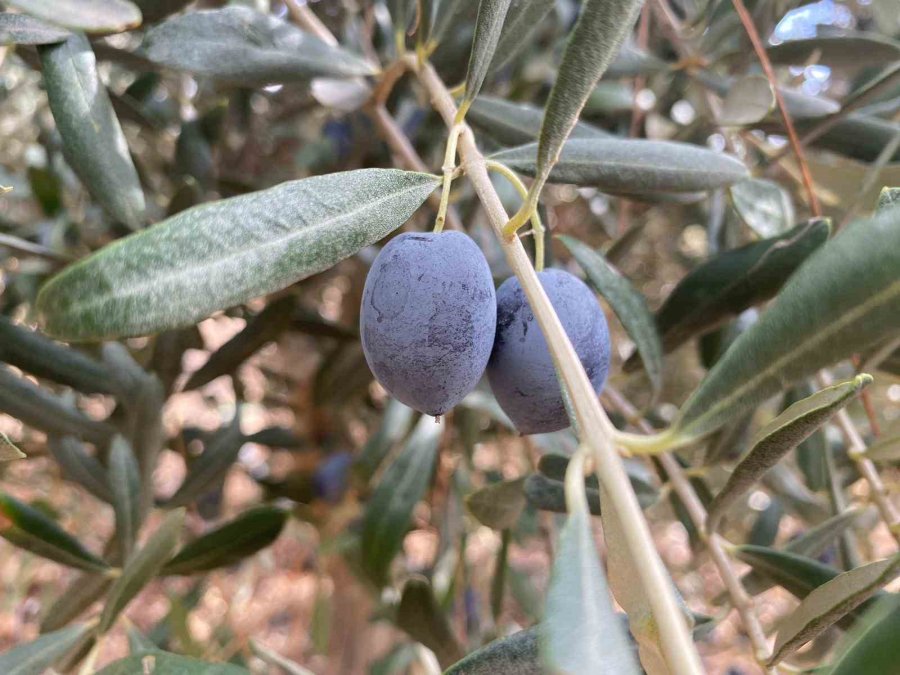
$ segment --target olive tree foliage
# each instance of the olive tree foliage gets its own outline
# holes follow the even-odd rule
[[[334,531],[318,513],[343,510],[340,541],[321,554],[342,557],[377,608],[371,620],[393,622],[406,636],[372,672],[403,672],[427,650],[450,673],[701,673],[710,636],[734,607],[742,637],[733,647],[770,673],[782,662],[840,673],[887,672],[895,667],[898,600],[883,588],[900,573],[896,405],[884,389],[900,377],[900,225],[899,26],[892,0],[839,6],[830,17],[782,0],[366,0],[358,2],[127,0],[5,0],[0,18],[0,122],[22,136],[7,138],[0,176],[0,412],[22,422],[21,438],[0,437],[0,471],[47,455],[99,514],[109,506],[116,530],[96,549],[0,481],[0,532],[5,556],[16,547],[79,572],[42,613],[40,637],[0,654],[0,672],[87,671],[136,596],[156,578],[195,576],[236,565],[274,543],[295,519]],[[399,230],[426,231],[463,230],[483,251],[496,285],[515,276],[517,317],[545,336],[557,377],[544,377],[538,407],[562,395],[571,428],[526,438],[532,419],[508,419],[483,381],[436,423],[373,387],[357,331],[362,282],[379,249]],[[266,346],[302,334],[316,372],[296,413],[309,423],[246,432],[243,366]],[[547,266],[579,275],[602,302],[614,337],[607,386],[599,397],[565,328],[536,275]],[[305,673],[301,666],[251,640],[226,664],[184,656],[164,630],[149,637],[131,630],[131,655],[102,672],[240,673],[267,667]],[[693,569],[710,560],[724,592],[714,597],[688,594],[660,556],[647,523],[675,525],[690,541]],[[162,424],[166,404],[223,377],[232,383],[235,402],[214,432]],[[260,485],[260,503],[227,520],[217,516],[224,480],[241,471]],[[555,555],[541,602],[513,553],[543,536]],[[197,324],[221,315],[243,319],[244,327],[187,373],[184,354],[207,346]],[[249,443],[266,454],[316,453],[285,475],[248,469],[239,456]],[[496,553],[487,587],[476,586],[466,548],[468,536],[491,529]],[[187,474],[172,494],[158,494],[152,476],[166,450],[184,455]],[[437,553],[427,567],[414,566],[403,546],[408,532],[426,526],[438,533]],[[799,599],[795,609],[763,625],[756,612],[758,596],[776,586]],[[476,455],[481,447],[504,447],[519,472],[486,471]],[[340,279],[346,291],[337,318],[321,313],[323,292]],[[409,343],[412,352],[431,339],[427,321]],[[881,524],[888,544],[860,545]],[[413,293],[440,305],[440,290]],[[434,505],[425,524],[416,506]],[[32,118],[11,120],[22,104]]]

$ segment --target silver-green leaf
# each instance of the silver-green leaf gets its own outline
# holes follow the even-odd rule
[[[116,535],[122,560],[128,560],[140,526],[141,516],[141,480],[137,460],[129,443],[122,436],[116,436],[111,443],[108,460],[109,484],[113,499],[113,506],[116,519]]]
[[[795,223],[795,213],[790,194],[775,182],[764,179],[751,178],[736,183],[729,188],[732,203],[739,216],[759,236],[767,238],[782,234]]]
[[[724,126],[742,126],[757,123],[766,117],[775,105],[775,98],[773,89],[767,78],[763,75],[753,74],[739,79],[732,85],[724,99],[718,122]]]
[[[72,33],[56,25],[50,24],[28,15],[3,12],[0,15],[0,45],[36,45],[57,43],[66,40]]]
[[[97,72],[96,58],[86,37],[81,34],[74,34],[64,42],[38,47],[45,86],[51,110],[62,140],[63,151],[67,161],[94,197],[113,217],[134,229],[142,225],[145,215],[145,203],[143,191],[123,133],[106,89]]]
[[[0,655],[0,671],[6,675],[39,675],[43,673],[76,647],[88,635],[91,624],[75,624],[56,631],[44,634],[32,641],[24,643]]]
[[[8,0],[7,4],[36,17],[66,28],[91,33],[115,33],[138,27],[142,21],[141,11],[135,4],[127,0]]]
[[[471,103],[477,96],[489,71],[501,33],[508,9],[510,4],[510,0],[480,0],[475,26],[475,33],[469,59],[463,99],[460,105],[460,116],[464,116]]]
[[[514,527],[526,504],[525,496],[523,489],[524,477],[490,484],[476,491],[468,496],[465,501],[469,510],[476,519],[484,525],[499,530]]]
[[[544,112],[539,108],[527,103],[518,103],[488,96],[479,96],[472,104],[467,114],[467,121],[486,133],[489,137],[502,145],[511,146],[529,143],[536,140],[539,136]],[[578,122],[570,134],[571,138],[609,138],[611,134],[583,122]]]
[[[332,46],[286,22],[241,6],[232,6],[223,9],[195,11],[171,18],[147,31],[139,53],[154,63],[222,81],[251,87],[277,83],[307,81],[315,77],[355,77],[375,74],[376,69],[360,57],[342,48]]]
[[[290,181],[269,189],[188,209],[146,230],[118,241],[59,273],[43,287],[36,303],[47,333],[69,340],[92,340],[150,333],[194,323],[214,312],[285,287],[301,279],[323,270],[377,241],[405,222],[433,190],[439,180],[433,175],[388,169],[365,169]]]
[[[865,455],[870,461],[881,463],[895,462],[900,460],[900,434],[883,437],[879,439],[867,448]]]
[[[530,44],[532,35],[541,25],[545,17],[554,9],[555,0],[513,0],[510,4],[499,40],[490,67],[490,72],[495,72],[501,69],[520,53],[524,48]]]

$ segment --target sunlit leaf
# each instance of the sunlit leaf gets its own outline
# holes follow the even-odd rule
[[[735,209],[744,222],[761,237],[769,238],[785,233],[795,222],[794,207],[789,193],[776,183],[765,179],[750,178],[734,184],[728,189]]]
[[[118,241],[54,276],[43,288],[36,303],[49,333],[64,339],[82,340],[144,334],[194,323],[216,311],[280,289],[300,279],[323,270],[381,238],[404,223],[437,185],[436,176],[388,169],[364,169],[287,182],[273,188],[188,209],[147,230]]]
[[[125,31],[139,26],[142,21],[141,13],[134,3],[127,0],[8,0],[7,4],[36,17],[73,30],[98,33],[111,33]]]

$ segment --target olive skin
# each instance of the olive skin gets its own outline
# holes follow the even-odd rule
[[[511,277],[497,289],[497,329],[494,347],[487,370],[490,386],[500,406],[522,434],[548,433],[566,428],[570,424],[547,343],[530,307],[518,279]],[[562,270],[550,269],[539,273],[538,278],[570,339],[595,391],[600,393],[608,374],[610,358],[610,340],[607,322],[597,298],[588,286],[578,278]]]
[[[496,322],[496,296],[491,272],[482,252],[471,238],[460,232],[439,233],[404,233],[391,240],[376,257],[368,274],[364,288],[360,321],[361,341],[368,365],[377,379],[395,398],[418,411],[436,416],[444,414],[475,388],[486,367],[494,341]]]

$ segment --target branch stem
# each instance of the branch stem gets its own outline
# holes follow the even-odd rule
[[[545,255],[545,230],[538,210],[536,208],[531,218],[532,226],[532,233],[535,243],[535,268],[538,273],[544,269]],[[494,160],[486,159],[485,162],[488,170],[493,171],[505,177],[515,188],[524,202],[529,196],[528,190],[517,174],[507,166]]]

